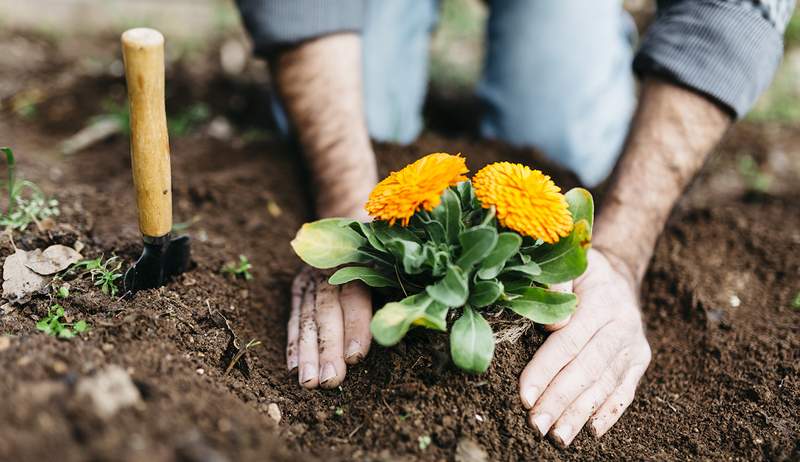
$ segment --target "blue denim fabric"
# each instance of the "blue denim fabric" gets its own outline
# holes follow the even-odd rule
[[[631,69],[636,31],[620,0],[492,0],[487,32],[487,50],[483,76],[477,91],[487,109],[481,124],[482,136],[504,140],[512,145],[537,147],[559,163],[575,171],[584,183],[592,187],[607,177],[620,153],[635,105],[635,83]],[[421,112],[428,80],[428,57],[430,37],[438,19],[439,0],[368,0],[363,32],[365,110],[370,134],[375,140],[411,143],[424,127]],[[288,127],[280,107],[276,103],[276,117],[284,132]]]

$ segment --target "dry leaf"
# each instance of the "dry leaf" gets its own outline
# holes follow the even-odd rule
[[[3,297],[12,302],[22,302],[32,293],[39,291],[44,287],[46,282],[45,278],[34,272],[26,266],[28,259],[28,253],[23,250],[17,249],[15,253],[7,257],[3,266]]]
[[[61,245],[52,245],[43,251],[37,249],[28,253],[26,266],[30,269],[41,275],[50,275],[62,271],[82,259],[82,255],[75,250],[69,247]]]

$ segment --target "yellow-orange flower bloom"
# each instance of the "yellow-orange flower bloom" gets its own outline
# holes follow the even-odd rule
[[[391,226],[400,219],[402,226],[407,226],[410,219],[420,208],[430,211],[440,204],[441,196],[445,189],[466,180],[467,169],[464,158],[444,153],[433,153],[421,158],[397,172],[393,172],[373,189],[365,206],[368,213],[375,219],[388,221]]]
[[[495,207],[498,220],[501,225],[525,235],[550,243],[554,243],[571,232],[574,223],[566,199],[551,179],[538,170],[533,170],[526,166],[507,162],[500,162],[488,165],[475,174],[472,180],[475,193],[484,208]]]

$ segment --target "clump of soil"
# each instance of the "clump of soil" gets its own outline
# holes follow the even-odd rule
[[[517,376],[546,335],[534,328],[515,344],[500,344],[490,371],[478,377],[463,374],[448,362],[446,336],[415,330],[396,348],[374,347],[364,363],[348,370],[348,379],[338,391],[305,391],[284,367],[285,325],[291,279],[301,265],[287,245],[300,225],[311,217],[305,174],[296,153],[273,137],[254,141],[241,135],[225,141],[210,137],[202,127],[188,137],[172,138],[175,222],[196,221],[187,231],[192,237],[195,267],[163,288],[140,293],[129,301],[103,295],[84,278],[73,281],[72,295],[62,303],[71,318],[87,320],[93,327],[87,335],[63,342],[35,331],[35,319],[44,315],[51,301],[45,295],[0,317],[0,331],[11,339],[0,355],[0,422],[0,460],[45,460],[57,453],[62,460],[280,460],[313,458],[351,460],[450,460],[466,441],[479,444],[493,460],[548,459],[797,459],[800,455],[800,382],[800,315],[791,308],[800,272],[800,190],[788,188],[779,195],[715,195],[711,187],[716,170],[708,168],[671,219],[659,243],[642,291],[643,308],[654,358],[631,408],[608,434],[598,441],[584,433],[564,452],[532,435],[517,396]],[[0,140],[17,148],[21,171],[63,202],[58,232],[42,233],[32,229],[15,239],[26,250],[52,243],[84,243],[87,257],[116,254],[131,263],[140,251],[130,175],[127,139],[118,137],[67,159],[53,154],[52,146],[75,127],[48,117],[32,121],[4,115],[0,123]],[[410,147],[376,146],[382,175],[430,151],[463,152],[472,171],[494,160],[521,161],[550,171],[566,189],[577,181],[530,151],[512,149],[496,143],[428,134]],[[104,419],[77,391],[78,384],[113,364],[123,367],[142,399]],[[254,266],[252,282],[223,276],[220,268],[242,253]],[[79,100],[63,104],[68,88],[48,100],[46,107],[65,107],[63,121],[92,116]],[[179,94],[199,94],[194,88],[208,83],[185,79],[178,65],[169,80]],[[95,94],[106,94],[121,83],[105,77],[80,81]],[[238,348],[252,339],[261,340],[226,373]],[[721,150],[722,154],[762,140],[744,136]],[[222,101],[240,86],[228,81],[225,94],[210,94],[208,101]],[[0,250],[1,259],[12,252],[7,243]],[[209,104],[216,114],[228,114],[220,106]],[[419,438],[432,441],[423,450]],[[273,404],[282,417],[276,424]],[[207,79],[223,79],[218,72]]]

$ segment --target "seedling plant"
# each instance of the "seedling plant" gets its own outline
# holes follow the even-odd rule
[[[79,334],[86,332],[89,328],[88,324],[85,320],[81,320],[74,323],[68,323],[63,320],[65,312],[64,308],[58,304],[54,304],[48,308],[48,312],[47,316],[43,318],[36,323],[36,328],[48,335],[66,339],[72,338]]]
[[[16,164],[13,152],[9,147],[1,147],[0,151],[5,157],[7,169],[6,179],[0,182],[0,187],[5,188],[7,195],[7,207],[0,217],[0,225],[6,229],[21,231],[25,230],[32,222],[39,226],[44,219],[59,215],[58,201],[54,199],[49,199],[35,183],[16,177]]]
[[[495,343],[492,328],[483,315],[492,307],[509,310],[536,323],[547,324],[559,322],[573,313],[578,301],[574,294],[550,290],[551,285],[573,280],[585,272],[593,222],[593,201],[589,191],[577,188],[563,194],[547,175],[522,165],[503,162],[486,166],[468,180],[465,158],[437,152],[422,158],[385,179],[373,191],[365,207],[375,221],[365,223],[343,218],[328,218],[303,225],[292,242],[293,251],[307,264],[320,269],[339,268],[328,279],[329,284],[338,285],[358,281],[389,293],[390,302],[374,313],[370,328],[374,338],[380,345],[391,346],[399,342],[412,327],[418,326],[450,333],[450,352],[454,363],[463,370],[475,373],[485,372],[492,361]]]
[[[228,274],[234,277],[241,277],[248,281],[252,279],[253,277],[250,271],[252,269],[252,265],[249,260],[245,255],[239,255],[238,263],[230,263],[224,266],[221,271],[225,274]]]
[[[101,256],[95,259],[89,259],[81,261],[73,265],[69,271],[84,274],[89,274],[93,282],[94,286],[99,287],[103,293],[112,296],[116,296],[119,290],[117,286],[117,281],[124,276],[121,270],[122,262],[118,257],[113,256],[105,260]]]

